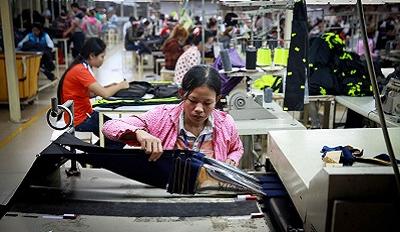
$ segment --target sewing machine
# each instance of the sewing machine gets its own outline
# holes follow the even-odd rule
[[[388,83],[385,87],[382,93],[383,94],[382,99],[382,107],[384,112],[388,114],[394,115],[400,119],[400,79],[391,78]]]
[[[266,73],[276,75],[283,75],[284,68],[279,66],[272,66],[270,67],[258,68],[255,70],[247,70],[244,68],[239,69],[234,67],[232,72],[225,72],[231,78],[242,78],[241,82],[236,85],[234,89],[230,91],[226,98],[226,106],[225,110],[236,120],[249,120],[272,119],[278,118],[272,113],[268,110],[263,107],[263,96],[254,94],[250,88],[250,84],[252,80],[255,80],[266,74]]]

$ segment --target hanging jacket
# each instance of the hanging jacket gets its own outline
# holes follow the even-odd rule
[[[327,32],[312,41],[309,58],[310,62],[309,85],[310,95],[335,95],[358,96],[370,96],[373,94],[368,72],[365,62],[361,60],[359,55],[353,52],[347,52],[345,48],[345,44],[338,34]],[[375,67],[375,72],[378,77],[383,76],[379,67]]]

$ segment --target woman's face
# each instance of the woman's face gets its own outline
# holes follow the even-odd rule
[[[194,126],[202,126],[212,112],[218,99],[215,91],[204,85],[194,89],[187,97],[185,97],[184,103],[184,107],[185,123]]]
[[[98,55],[97,56],[93,54],[90,55],[89,58],[88,62],[90,66],[98,68],[103,64],[105,55],[105,52],[103,52]]]
[[[35,27],[34,28],[33,26],[32,31],[36,36],[39,36],[41,31],[40,30],[39,28]]]

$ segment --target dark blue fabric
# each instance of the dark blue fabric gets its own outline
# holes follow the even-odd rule
[[[283,184],[279,178],[277,174],[267,174],[257,177],[262,187],[262,191],[266,194],[267,198],[282,197],[287,196],[288,194]]]
[[[97,136],[99,136],[99,114],[97,111],[93,111],[89,118],[88,116],[82,123],[77,126],[75,126],[75,130],[81,132],[91,132],[93,133]],[[105,147],[118,149],[118,148],[122,149],[125,145],[126,144],[110,140],[109,139],[105,138]],[[104,116],[104,121],[103,123],[111,119],[105,115]]]
[[[384,161],[391,162],[390,159],[389,155],[382,153],[384,154],[380,154],[374,157],[376,159],[382,160]],[[400,160],[396,159],[396,163],[399,164],[400,164]]]
[[[173,154],[172,165],[169,178],[167,191],[171,193],[194,194],[196,189],[196,182],[199,170],[203,165],[203,161],[201,160],[202,156],[197,153],[192,153],[192,154],[182,151],[181,152]]]
[[[324,146],[321,151],[322,155],[322,158],[325,157],[327,152],[332,151],[342,151],[342,154],[339,162],[342,163],[343,163],[344,166],[350,166],[354,163],[355,159],[355,158],[352,153],[352,152],[348,146],[342,146],[332,147]]]
[[[64,133],[40,154],[39,160],[37,165],[41,166],[40,170],[44,170],[43,166],[55,167],[54,163],[60,165],[67,159],[74,159],[81,163],[88,164],[111,171],[122,176],[156,187],[164,189],[168,188],[168,192],[172,193],[195,194],[195,186],[198,173],[204,162],[202,160],[205,156],[200,153],[196,153],[192,151],[170,150],[166,150],[158,160],[153,162],[148,161],[149,155],[142,150],[136,149],[115,149],[99,147],[94,145],[85,143],[68,133]],[[65,149],[59,149],[66,146],[74,148],[84,152],[83,154],[75,154]]]
[[[141,47],[137,45],[136,45],[133,43],[127,43],[125,49],[129,51],[136,51],[140,49]]]

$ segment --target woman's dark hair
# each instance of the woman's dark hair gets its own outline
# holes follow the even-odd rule
[[[33,22],[32,25],[32,29],[35,28],[39,29],[42,33],[43,29],[43,25],[39,22]]]
[[[201,32],[199,33],[195,35],[194,36],[194,33],[192,39],[193,37],[192,43],[196,46],[202,42],[202,34]],[[204,32],[205,37],[204,38],[204,43],[206,43],[210,37],[213,37],[213,35],[210,31],[206,30]]]
[[[66,75],[75,65],[82,63],[86,63],[86,62],[89,58],[90,54],[97,56],[105,51],[106,47],[106,45],[101,39],[97,38],[89,38],[85,43],[82,48],[80,53],[75,59],[64,73],[59,82],[57,92],[58,103],[62,105],[61,99],[63,82]]]
[[[189,69],[185,75],[184,76],[182,82],[182,89],[184,92],[185,96],[188,96],[195,88],[200,87],[204,85],[213,90],[216,92],[216,96],[219,96],[221,93],[221,83],[219,74],[217,70],[212,67],[208,65],[196,65]]]
[[[75,2],[70,5],[72,9],[73,8],[79,8],[79,4]]]

